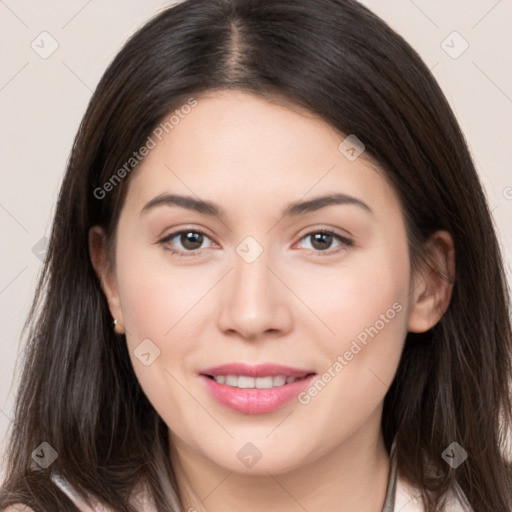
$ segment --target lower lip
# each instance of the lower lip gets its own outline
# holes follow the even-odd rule
[[[199,375],[209,393],[221,404],[233,410],[247,414],[258,414],[272,412],[281,408],[286,405],[303,390],[308,387],[316,375],[311,375],[305,378],[280,386],[262,389],[254,388],[247,389],[230,386],[218,383],[214,380],[204,375]]]

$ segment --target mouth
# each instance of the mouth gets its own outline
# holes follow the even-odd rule
[[[313,381],[317,373],[312,370],[307,370],[286,366],[267,363],[262,365],[252,366],[241,363],[232,363],[202,370],[199,376],[208,393],[220,404],[232,410],[246,414],[258,414],[272,412],[281,408],[288,404]]]
[[[199,374],[201,375],[215,381],[216,383],[243,389],[267,389],[289,385],[294,382],[306,379],[311,376],[316,375],[316,373],[312,372],[298,377],[279,375],[274,376],[270,375],[261,377],[253,377],[245,375],[237,375],[229,374],[225,375],[219,374],[220,375]]]

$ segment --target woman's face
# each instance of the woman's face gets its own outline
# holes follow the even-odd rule
[[[320,119],[297,108],[293,110],[241,92],[219,91],[197,98],[197,104],[169,128],[153,133],[150,152],[133,172],[118,225],[115,269],[108,294],[111,311],[125,329],[132,364],[143,390],[169,428],[173,443],[181,453],[188,452],[234,472],[279,473],[301,466],[351,443],[374,443],[379,433],[383,399],[397,368],[409,323],[412,286],[405,226],[397,196],[381,173],[349,139],[339,148],[345,137]],[[251,368],[210,369],[225,364],[282,365],[296,369],[295,376],[315,375],[282,385],[294,372],[268,366],[251,375]],[[236,375],[223,384],[205,374]],[[186,197],[189,207],[172,203],[170,195]],[[317,198],[339,193],[339,201],[327,204]],[[203,200],[212,206],[194,208]]]

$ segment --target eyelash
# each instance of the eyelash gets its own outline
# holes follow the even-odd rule
[[[196,257],[200,255],[201,248],[193,251],[182,251],[173,249],[166,245],[171,240],[177,236],[186,233],[198,233],[210,238],[206,232],[197,228],[192,229],[186,229],[174,232],[159,240],[158,243],[164,245],[166,250],[179,257]],[[334,251],[324,251],[312,250],[314,254],[320,257],[331,256],[349,247],[353,246],[353,241],[350,240],[332,231],[325,229],[319,229],[308,233],[301,238],[301,241],[315,234],[322,234],[331,235],[345,246]]]

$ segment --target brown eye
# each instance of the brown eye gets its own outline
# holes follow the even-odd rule
[[[331,246],[333,239],[333,235],[326,233],[316,233],[312,235],[311,234],[312,246],[319,250],[323,250],[327,249]]]
[[[316,252],[322,253],[323,252],[330,254],[336,253],[348,247],[354,245],[352,241],[331,231],[325,230],[321,230],[309,233],[300,240],[310,240],[311,249]],[[329,250],[337,240],[339,249]]]
[[[185,249],[192,250],[196,250],[200,248],[203,242],[204,237],[202,233],[190,231],[180,233],[180,241]]]
[[[210,240],[206,233],[197,229],[188,229],[175,232],[165,237],[159,241],[170,252],[179,256],[195,256],[200,254],[205,239]]]

